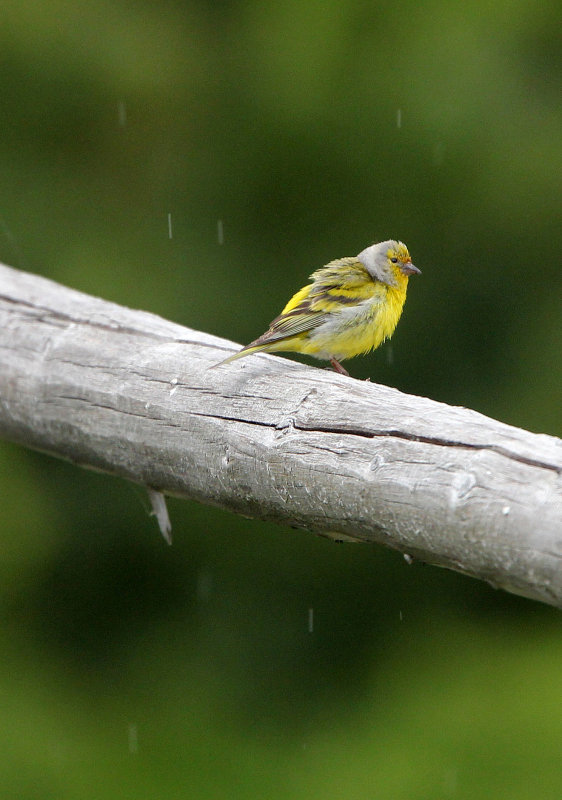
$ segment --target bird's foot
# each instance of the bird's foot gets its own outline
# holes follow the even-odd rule
[[[349,377],[349,374],[345,368],[334,358],[330,358],[330,362],[334,370],[339,373]]]

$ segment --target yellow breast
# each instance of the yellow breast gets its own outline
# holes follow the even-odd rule
[[[348,359],[376,348],[386,339],[391,337],[400,318],[406,297],[407,277],[404,284],[393,288],[383,284],[377,284],[373,296],[352,310],[344,307],[340,314],[335,314],[331,322],[311,332],[306,341],[300,343],[301,352],[306,352],[321,358],[335,357],[339,360]]]
[[[379,334],[380,338],[371,346],[374,348],[378,347],[384,340],[391,337],[396,327],[402,313],[406,297],[407,282],[407,278],[404,278],[405,285],[397,288],[387,287],[386,292],[386,299],[379,309],[377,315],[377,320],[375,325],[379,330]]]

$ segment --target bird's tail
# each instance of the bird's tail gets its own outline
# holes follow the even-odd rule
[[[231,355],[225,359],[210,367],[210,370],[229,363],[235,360],[252,354],[256,352],[263,351],[269,349],[263,345],[255,345],[252,343],[243,348],[237,352]]]

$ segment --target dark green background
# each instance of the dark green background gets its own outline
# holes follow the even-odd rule
[[[129,306],[147,309],[186,325],[245,342],[259,335],[312,270],[333,258],[355,254],[371,242],[395,236],[405,241],[424,276],[412,280],[406,310],[391,346],[348,364],[352,374],[479,411],[533,431],[561,434],[560,174],[562,168],[559,48],[555,2],[402,3],[345,1],[193,2],[13,0],[0,9],[0,257],[4,262]],[[191,503],[169,501],[176,544],[164,545],[140,489],[4,443],[0,447],[2,546],[0,561],[0,796],[22,800],[112,798],[405,798],[554,798],[562,797],[562,626],[559,612],[433,567],[412,566],[380,547],[337,545],[307,534],[241,519]]]

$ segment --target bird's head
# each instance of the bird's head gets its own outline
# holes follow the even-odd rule
[[[374,244],[362,251],[357,257],[373,278],[393,287],[401,286],[406,284],[409,276],[415,274],[421,274],[421,270],[414,266],[407,248],[401,241],[389,240],[380,243]]]

